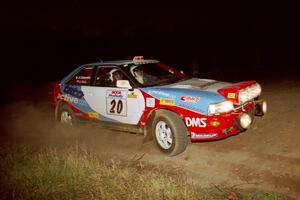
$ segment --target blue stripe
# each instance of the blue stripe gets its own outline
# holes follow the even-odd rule
[[[221,95],[220,94],[208,91],[195,90],[182,88],[157,88],[153,87],[153,88],[149,87],[151,88],[142,88],[143,91],[154,97],[158,99],[162,98],[173,99],[175,100],[175,105],[181,107],[203,114],[207,114],[208,105],[213,103],[217,103],[225,100],[225,98]],[[185,96],[200,97],[199,101],[195,103],[182,101],[179,99],[183,96]]]

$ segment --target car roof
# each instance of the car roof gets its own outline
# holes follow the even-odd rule
[[[157,60],[147,59],[145,60],[138,61],[128,60],[120,60],[106,61],[96,62],[94,63],[84,64],[84,66],[95,65],[101,66],[102,65],[117,65],[134,64],[143,64],[152,63],[156,63],[160,62]]]

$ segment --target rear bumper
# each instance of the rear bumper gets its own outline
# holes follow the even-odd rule
[[[211,116],[207,116],[207,126],[204,128],[189,128],[190,135],[191,141],[206,141],[217,140],[225,138],[230,136],[235,135],[248,129],[253,122],[255,116],[261,116],[266,113],[263,110],[263,106],[265,101],[260,100],[258,101],[253,101],[245,105],[241,106],[237,108],[233,111],[229,113],[221,115]]]

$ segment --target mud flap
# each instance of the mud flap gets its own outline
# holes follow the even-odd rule
[[[155,115],[155,111],[153,112],[152,112],[150,117],[149,117],[145,126],[144,125],[143,133],[144,137],[143,139],[143,143],[145,143],[149,141],[153,140],[152,132],[152,128],[151,128],[153,120],[154,120]]]

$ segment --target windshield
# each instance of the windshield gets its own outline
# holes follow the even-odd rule
[[[170,67],[164,64],[160,63],[150,63],[146,64],[133,64],[129,65],[130,72],[131,74],[141,85],[146,86],[166,85],[167,84],[174,83],[187,78],[187,77],[181,70],[180,72],[176,69]]]

